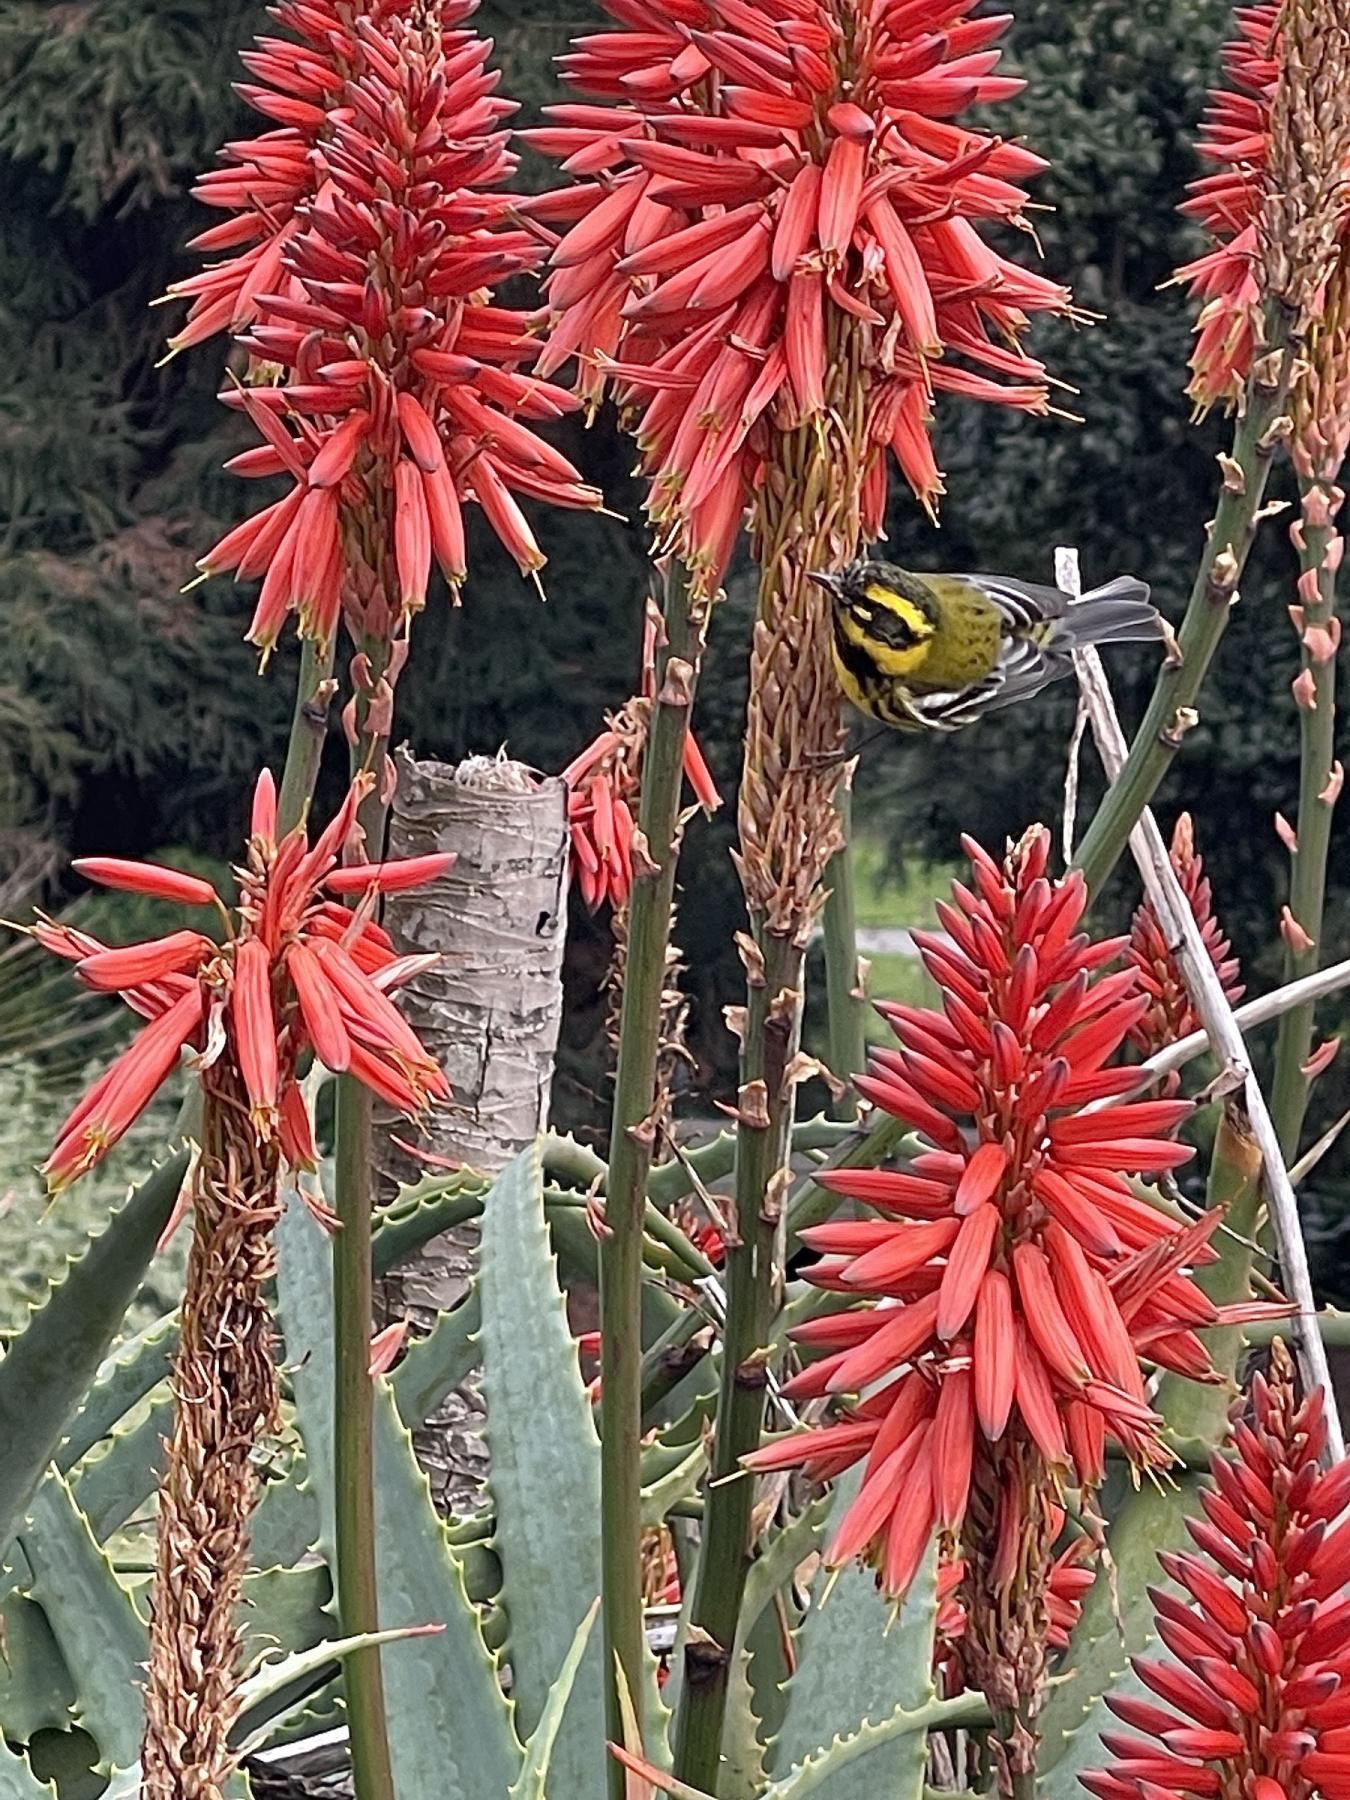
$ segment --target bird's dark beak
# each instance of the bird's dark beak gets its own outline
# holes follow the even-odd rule
[[[829,593],[833,598],[838,599],[842,597],[843,587],[843,578],[839,573],[822,571],[809,571],[809,578]]]

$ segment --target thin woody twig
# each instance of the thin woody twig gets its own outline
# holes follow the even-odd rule
[[[1324,1346],[1316,1322],[1316,1309],[1296,1199],[1265,1098],[1253,1073],[1242,1032],[1215,971],[1151,810],[1144,808],[1129,840],[1146,892],[1174,950],[1191,1000],[1212,1044],[1242,1088],[1244,1103],[1264,1167],[1264,1184],[1284,1276],[1299,1311],[1292,1323],[1307,1386],[1322,1388],[1327,1396],[1328,1449],[1336,1460],[1344,1456],[1345,1448]],[[1080,691],[1086,696],[1098,751],[1109,779],[1115,780],[1124,764],[1127,748],[1100,656],[1092,649],[1074,653]],[[1061,548],[1056,551],[1056,581],[1061,588],[1075,594],[1081,591],[1076,550]]]
[[[1233,1019],[1242,1030],[1272,1022],[1298,1006],[1321,999],[1350,985],[1350,958],[1307,976],[1286,984],[1233,1009]],[[1209,1032],[1202,1027],[1172,1042],[1138,1065],[1136,1086],[1131,1092],[1140,1092],[1165,1075],[1184,1066],[1210,1048]],[[1117,1104],[1118,1098],[1100,1104]]]

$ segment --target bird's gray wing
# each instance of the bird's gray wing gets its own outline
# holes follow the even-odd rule
[[[1025,629],[1041,621],[1062,616],[1070,604],[1070,596],[1055,587],[1028,583],[1004,576],[976,573],[960,577],[979,587],[997,608],[1011,627]]]
[[[929,729],[948,731],[963,728],[992,710],[1001,710],[1037,693],[1050,682],[1067,671],[1068,665],[1063,658],[1048,656],[1033,642],[1023,638],[1006,639],[997,664],[987,677],[961,690],[940,690],[910,697],[912,709]]]

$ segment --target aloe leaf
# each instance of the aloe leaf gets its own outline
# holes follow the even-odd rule
[[[373,1223],[372,1264],[376,1277],[388,1272],[396,1263],[416,1253],[440,1233],[479,1216],[489,1179],[476,1171],[464,1170],[441,1176],[430,1176],[417,1183],[401,1187],[398,1194],[387,1206],[377,1210]]]
[[[898,1707],[914,1713],[933,1699],[931,1668],[936,1615],[936,1551],[931,1548],[894,1622],[890,1605],[878,1593],[873,1575],[855,1563],[844,1570],[833,1583],[824,1569],[817,1576],[811,1605],[799,1636],[799,1662],[788,1688],[785,1722],[772,1754],[774,1774],[805,1765],[835,1739],[848,1741],[865,1726],[890,1719]],[[922,1744],[915,1745],[904,1733],[895,1733],[873,1746],[865,1769],[853,1762],[832,1777],[831,1800],[870,1800],[878,1792],[920,1800],[924,1760]],[[837,1517],[849,1503],[857,1487],[857,1476],[837,1485],[832,1510]]]
[[[167,1387],[147,1404],[139,1405],[68,1474],[75,1500],[88,1520],[95,1539],[102,1544],[144,1506],[155,1489],[164,1463],[164,1438],[171,1429],[174,1406],[173,1398]]]
[[[297,1447],[274,1478],[264,1481],[250,1524],[250,1559],[254,1567],[262,1570],[293,1567],[314,1547],[320,1536],[319,1507],[309,1479],[307,1460]]]
[[[477,1615],[466,1594],[463,1572],[431,1503],[427,1480],[415,1461],[409,1436],[398,1419],[387,1383],[380,1381],[375,1410],[375,1467],[381,1613],[391,1624],[413,1626],[432,1621],[443,1630],[401,1642],[384,1654],[386,1708],[397,1788],[410,1795],[435,1794],[439,1800],[482,1800],[483,1796],[506,1793],[520,1770],[522,1754],[514,1734],[495,1659],[485,1647]],[[278,1229],[277,1295],[308,1474],[319,1513],[319,1545],[331,1566],[334,1510],[333,1466],[332,1268],[328,1241],[302,1204],[291,1194]]]
[[[240,1617],[245,1633],[243,1655],[247,1664],[279,1651],[297,1653],[317,1646],[331,1636],[331,1617],[327,1610],[332,1600],[332,1584],[327,1567],[316,1561],[301,1567],[260,1569],[245,1576]]]
[[[532,1145],[500,1173],[485,1204],[477,1286],[482,1312],[481,1343],[498,1551],[503,1569],[502,1597],[509,1618],[513,1692],[521,1733],[532,1733],[544,1711],[552,1678],[601,1589],[599,1445],[559,1287],[543,1209],[540,1152]],[[602,1651],[598,1636],[583,1659],[553,1752],[553,1778],[559,1795],[601,1793],[605,1783]]]
[[[476,1293],[471,1293],[455,1309],[440,1314],[429,1334],[411,1341],[405,1355],[390,1375],[389,1382],[400,1419],[411,1430],[425,1421],[447,1395],[461,1385],[479,1360],[477,1337],[480,1321],[480,1307]]]
[[[593,1630],[600,1603],[598,1597],[578,1627],[559,1673],[551,1688],[538,1724],[526,1748],[526,1756],[519,1777],[510,1790],[508,1800],[546,1800],[551,1758],[566,1709]]]
[[[747,1577],[740,1624],[742,1634],[747,1633],[777,1592],[787,1584],[795,1572],[822,1543],[833,1500],[833,1495],[825,1495],[811,1502],[806,1509],[769,1539],[752,1565]]]
[[[1106,1705],[1105,1694],[1099,1694],[1092,1702],[1078,1725],[1056,1742],[1054,1758],[1047,1758],[1048,1740],[1043,1736],[1037,1776],[1038,1793],[1046,1800],[1083,1800],[1087,1792],[1079,1779],[1084,1772],[1109,1768],[1113,1760],[1100,1741],[1101,1730],[1120,1729],[1120,1722]],[[1108,1691],[1154,1700],[1131,1668],[1127,1667],[1119,1677],[1111,1681]]]
[[[183,1149],[154,1171],[132,1194],[78,1261],[74,1261],[9,1345],[0,1369],[0,1542],[7,1545],[57,1450],[69,1419],[92,1380],[140,1284],[160,1234],[171,1213],[187,1169],[188,1153]]]
[[[142,1687],[148,1646],[146,1627],[76,1505],[67,1482],[54,1468],[39,1488],[19,1532],[19,1543],[30,1569],[29,1596],[42,1607],[77,1687],[73,1714],[97,1742],[105,1766],[129,1764],[138,1754],[143,1727]]]
[[[41,1782],[33,1772],[25,1757],[9,1749],[0,1737],[0,1800],[52,1800],[57,1790],[49,1784]]]
[[[117,1344],[105,1357],[68,1428],[55,1459],[65,1474],[117,1426],[148,1393],[170,1374],[179,1339],[179,1318],[176,1310],[156,1320],[134,1336]]]
[[[39,1731],[67,1729],[76,1696],[74,1682],[42,1607],[20,1594],[11,1594],[0,1608],[0,1639],[4,1653],[0,1660],[0,1738],[26,1745]]]
[[[890,1800],[922,1800],[929,1730],[989,1721],[980,1698],[964,1694],[949,1700],[935,1700],[914,1710],[900,1707],[879,1723],[870,1723],[819,1751],[764,1790],[761,1800],[806,1800],[812,1796],[826,1796],[831,1800],[853,1793],[865,1794],[872,1800],[883,1794]],[[889,1785],[884,1771],[889,1767],[902,1767],[907,1771],[902,1785]]]
[[[652,1482],[643,1487],[641,1493],[642,1523],[644,1527],[653,1527],[663,1522],[670,1509],[697,1489],[707,1463],[706,1445],[698,1443],[688,1450],[685,1456]]]
[[[753,1650],[736,1647],[731,1668],[722,1740],[722,1762],[717,1785],[719,1800],[752,1800],[763,1791],[765,1775],[765,1747],[756,1708],[756,1697],[750,1671]]]
[[[253,1754],[267,1744],[271,1721],[281,1715],[277,1703],[299,1685],[320,1686],[332,1668],[352,1652],[374,1646],[394,1646],[438,1635],[436,1626],[385,1627],[376,1632],[329,1639],[301,1651],[265,1657],[240,1684],[238,1691],[241,1710],[236,1736],[240,1758]]]

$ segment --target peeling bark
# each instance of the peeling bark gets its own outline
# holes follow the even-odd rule
[[[389,838],[391,858],[451,850],[459,859],[447,877],[423,891],[390,896],[383,919],[401,953],[440,952],[443,962],[400,990],[400,1005],[453,1084],[454,1098],[414,1139],[404,1122],[377,1119],[376,1199],[387,1202],[399,1181],[417,1180],[427,1167],[398,1146],[396,1136],[449,1161],[494,1173],[531,1142],[546,1123],[562,1004],[561,967],[565,928],[567,838],[563,784],[506,759],[471,758],[457,767],[415,759],[402,747]],[[465,1512],[481,1504],[488,1456],[481,1435],[483,1401],[471,1383],[447,1399],[413,1438],[440,1511]],[[449,1231],[381,1281],[376,1305],[382,1320],[406,1317],[420,1330],[463,1298],[476,1263],[478,1227],[469,1225]]]

